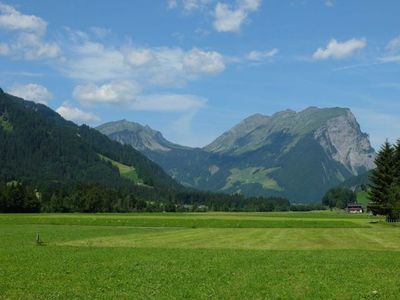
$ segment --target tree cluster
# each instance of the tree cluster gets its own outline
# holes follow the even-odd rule
[[[337,187],[329,190],[326,193],[322,199],[322,204],[327,206],[330,208],[337,208],[342,209],[346,208],[348,203],[355,203],[357,199],[356,198],[356,193],[351,190],[347,188],[341,187]]]
[[[378,153],[375,161],[376,167],[371,173],[370,177],[369,194],[371,202],[368,207],[371,212],[377,215],[386,215],[388,219],[393,219],[397,220],[400,219],[400,139],[394,146],[387,141],[385,142]]]
[[[13,182],[7,183],[9,184],[0,183],[0,212],[3,213],[21,213],[19,212],[28,213],[36,212],[40,211],[40,202],[37,194],[34,190],[23,185],[19,183]]]

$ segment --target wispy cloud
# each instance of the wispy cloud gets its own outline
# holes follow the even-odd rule
[[[248,53],[245,57],[247,59],[251,61],[254,61],[259,62],[266,59],[269,59],[275,56],[279,53],[279,50],[277,48],[273,48],[275,49],[264,51],[260,51],[254,50]]]
[[[372,109],[360,108],[354,108],[352,109],[361,125],[362,123],[365,130],[369,133],[371,141],[375,148],[379,148],[387,138],[394,143],[399,137],[400,127],[400,118],[398,112],[389,113],[380,111],[376,108]]]
[[[400,36],[397,36],[389,41],[385,47],[386,53],[383,55],[378,59],[380,63],[400,63]]]
[[[385,56],[378,59],[383,63],[400,63],[400,54],[398,55],[393,55]]]
[[[180,8],[186,13],[190,13],[194,11],[204,9],[208,7],[215,0],[167,0],[167,5],[168,9],[173,9]]]
[[[1,71],[1,74],[13,76],[24,77],[41,77],[46,75],[47,74],[37,72],[19,71]]]
[[[387,50],[391,52],[396,52],[400,50],[400,36],[398,36],[389,41],[385,48]]]
[[[329,7],[330,8],[334,6],[334,1],[332,0],[325,0],[325,6]]]
[[[360,68],[364,68],[373,66],[382,64],[382,62],[376,61],[373,62],[365,63],[349,65],[338,67],[333,69],[333,71],[341,71],[353,69]]]
[[[139,96],[130,105],[131,109],[138,110],[146,111],[177,112],[195,112],[206,105],[207,101],[205,98],[194,95],[186,94],[152,94]]]

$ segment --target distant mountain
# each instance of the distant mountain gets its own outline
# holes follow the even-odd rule
[[[97,128],[100,132],[110,137],[110,138],[123,144],[131,145],[136,149],[140,151],[151,151],[166,152],[171,150],[182,149],[189,149],[191,148],[178,145],[170,142],[163,137],[161,133],[152,129],[148,126],[143,126],[137,123],[133,122],[129,122],[125,120],[120,120],[122,121],[110,122],[105,124],[98,127]]]
[[[110,188],[129,191],[137,191],[141,190],[150,195],[158,190],[179,189],[183,187],[165,173],[163,169],[150,160],[144,155],[130,146],[124,145],[111,140],[99,132],[84,125],[80,126],[65,120],[54,111],[42,104],[37,104],[6,94],[0,89],[0,181],[20,181],[40,190],[52,188],[71,188],[81,184],[97,184]]]
[[[362,133],[356,119],[348,108],[321,108],[311,107],[299,112],[288,110],[269,116],[257,114],[247,118],[202,149],[179,146],[166,140],[161,133],[139,124],[122,121],[102,125],[98,129],[113,139],[125,144],[130,144],[159,164],[178,181],[186,185],[201,189],[234,193],[239,192],[249,196],[269,195],[286,197],[296,202],[317,202],[329,188],[339,184],[348,178],[364,173],[373,167],[375,152],[371,146],[367,134]]]

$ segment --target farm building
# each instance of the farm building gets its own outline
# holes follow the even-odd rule
[[[348,213],[363,213],[363,206],[361,204],[355,203],[348,203],[346,209]]]

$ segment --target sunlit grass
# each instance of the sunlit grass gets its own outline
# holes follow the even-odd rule
[[[400,280],[398,273],[400,266],[400,232],[399,227],[369,222],[379,220],[365,216],[352,216],[326,212],[322,213],[254,214],[167,214],[147,215],[133,214],[121,215],[95,214],[0,215],[0,299],[49,299],[53,298],[110,299],[120,298],[131,299],[216,299],[397,299],[400,291]],[[360,227],[345,228],[341,227],[325,228],[318,223],[350,222]],[[298,221],[316,222],[314,227],[304,228],[291,228]],[[247,221],[259,223],[265,227],[239,228],[234,224],[251,224]],[[184,227],[160,227],[166,222],[176,221]],[[192,222],[209,222],[208,227],[191,228]],[[37,232],[44,242],[44,246],[37,246],[35,240]],[[142,226],[145,220],[159,224],[151,228]],[[266,227],[264,222],[281,225],[275,228]],[[110,221],[123,223],[114,225]]]

